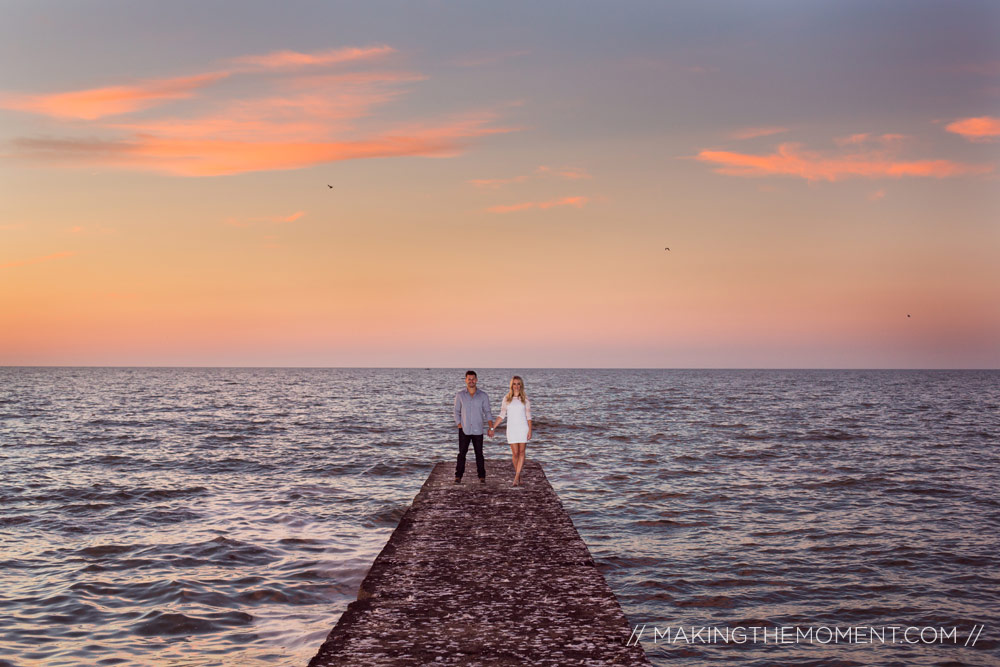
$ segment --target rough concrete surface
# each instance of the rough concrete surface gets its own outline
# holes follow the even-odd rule
[[[538,463],[526,461],[521,487],[511,487],[512,469],[510,460],[487,460],[487,483],[479,484],[471,454],[464,481],[454,485],[454,462],[437,464],[362,582],[358,600],[350,604],[309,666],[347,665],[649,665],[641,647],[625,645],[632,633],[624,614]]]

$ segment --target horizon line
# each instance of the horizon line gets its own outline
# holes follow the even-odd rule
[[[999,367],[668,367],[616,366],[549,366],[545,367],[511,366],[479,366],[480,369],[497,370],[508,370],[518,368],[526,370],[618,370],[723,371],[917,371],[1000,371]],[[0,369],[65,368],[90,369],[258,369],[361,370],[459,370],[470,367],[426,366],[277,366],[235,365],[223,366],[199,365],[53,365],[0,365]]]

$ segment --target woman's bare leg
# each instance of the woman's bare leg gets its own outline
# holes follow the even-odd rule
[[[526,443],[516,443],[511,446],[517,448],[517,450],[514,462],[515,472],[514,485],[520,485],[520,477],[525,458],[525,453]]]
[[[512,464],[515,470],[515,479],[516,477],[517,463],[519,458],[518,451],[518,446],[514,443],[510,443],[510,446],[512,454]]]

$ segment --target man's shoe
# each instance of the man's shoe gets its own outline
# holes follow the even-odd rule
[[[485,477],[480,477],[479,480],[480,483],[485,483]]]
[[[460,484],[461,482],[461,477],[457,476],[456,475],[454,482],[456,484]]]

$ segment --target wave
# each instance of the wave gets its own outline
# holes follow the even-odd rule
[[[140,487],[128,489],[111,489],[105,490],[98,486],[91,487],[68,487],[54,490],[50,492],[27,497],[21,499],[30,502],[55,502],[64,503],[68,501],[92,501],[119,504],[123,502],[151,502],[198,497],[204,494],[209,490],[205,487],[199,486],[183,488],[156,488]]]
[[[244,612],[234,611],[211,614],[205,617],[199,617],[182,613],[162,612],[157,610],[148,613],[141,617],[141,621],[134,626],[133,630],[137,635],[149,637],[156,636],[187,636],[197,634],[218,632],[229,628],[246,626],[252,623],[254,617]]]
[[[660,519],[656,520],[642,520],[634,522],[634,525],[645,527],[699,527],[708,526],[710,523],[703,521],[691,521],[687,522],[683,521],[677,521],[666,519]]]

